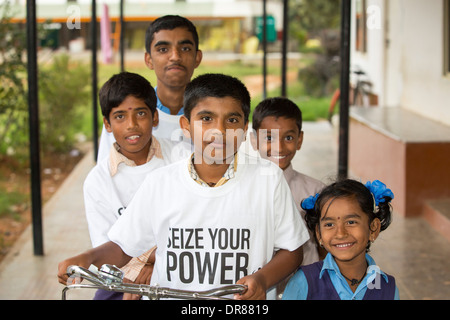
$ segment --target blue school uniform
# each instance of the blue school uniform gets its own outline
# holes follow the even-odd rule
[[[307,266],[302,266],[290,280],[283,294],[283,300],[367,300],[371,299],[376,300],[398,300],[399,296],[394,277],[388,275],[380,270],[371,256],[366,253],[366,260],[369,267],[366,275],[353,293],[346,280],[341,273],[332,255],[328,254],[324,260]]]

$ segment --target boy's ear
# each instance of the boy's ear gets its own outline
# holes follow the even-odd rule
[[[297,151],[300,150],[302,145],[303,141],[304,132],[302,131],[300,131],[299,138],[297,142]]]
[[[150,70],[154,70],[153,64],[151,56],[148,52],[145,52],[145,54],[144,59],[145,63]]]
[[[112,130],[111,126],[109,122],[106,118],[107,117],[103,117],[103,123],[107,132],[111,133],[112,131]]]
[[[159,123],[159,115],[158,110],[155,110],[155,111],[152,116],[153,122],[153,127],[157,127]]]
[[[197,68],[200,64],[202,60],[203,54],[201,50],[197,50],[196,57],[196,63],[195,68]]]
[[[191,139],[190,126],[190,122],[187,118],[186,116],[182,115],[180,118],[180,126],[182,130],[185,137],[189,139]]]

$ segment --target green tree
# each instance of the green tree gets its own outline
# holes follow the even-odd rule
[[[289,13],[289,21],[291,21],[290,28],[293,35],[307,33],[309,37],[315,37],[320,36],[322,30],[332,29],[336,29],[340,27],[340,9],[341,1],[333,0],[290,0],[289,4],[290,8]]]
[[[89,112],[88,104],[90,96],[90,72],[87,65],[79,62],[71,62],[68,55],[55,55],[51,65],[41,68],[39,72],[39,87],[41,148],[43,152],[65,152],[71,149],[76,142],[75,135],[81,131],[82,122],[86,117],[85,113]]]
[[[340,48],[340,32],[339,34],[341,10],[340,12],[341,1],[333,0],[291,0],[289,13],[291,23],[290,25],[291,31],[300,41],[301,48],[305,44],[306,40],[313,38],[320,39],[321,45],[320,50],[316,50],[316,54],[312,63],[299,71],[299,79],[303,84],[307,94],[316,97],[323,97],[333,92],[336,86],[336,79],[340,70],[340,64],[338,59]]]
[[[23,56],[26,48],[25,34],[22,25],[11,22],[11,10],[9,2],[7,1],[0,5],[0,34],[2,35],[0,39],[0,156],[26,147],[27,140],[27,114],[26,91],[24,80],[26,73],[26,63]]]

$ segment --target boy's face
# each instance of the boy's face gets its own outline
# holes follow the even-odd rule
[[[134,161],[139,165],[145,163],[151,142],[152,132],[152,127],[157,126],[158,122],[158,114],[156,111],[153,117],[150,110],[144,101],[133,96],[129,96],[117,107],[112,109],[109,118],[109,122],[103,117],[105,127],[108,132],[112,132],[120,148],[120,152],[129,159]]]
[[[283,171],[289,166],[297,151],[300,150],[303,140],[303,132],[299,130],[295,120],[290,118],[269,116],[264,118],[259,129],[257,130],[256,139],[252,134],[252,142],[262,157],[270,160],[278,165]]]
[[[189,83],[195,69],[200,64],[202,57],[202,52],[196,48],[192,34],[186,28],[181,27],[171,30],[161,30],[155,33],[150,48],[150,53],[146,52],[145,57],[145,61],[150,70],[154,70],[158,80],[158,86],[175,87],[184,87]]]
[[[195,149],[195,164],[204,161],[208,164],[216,163],[217,164],[229,163],[237,151],[245,136],[248,126],[248,122],[245,122],[244,114],[240,102],[230,97],[220,98],[208,97],[201,100],[191,111],[190,120],[183,116],[181,117],[180,122],[181,127],[187,136],[192,139]]]

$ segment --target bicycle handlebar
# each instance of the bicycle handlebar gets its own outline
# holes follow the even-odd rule
[[[72,265],[67,268],[67,274],[70,276],[78,276],[92,283],[93,284],[72,284],[65,287],[62,292],[62,300],[66,300],[66,294],[68,290],[79,288],[101,289],[111,291],[135,294],[146,296],[151,300],[158,300],[162,298],[188,299],[197,300],[232,300],[223,296],[233,294],[243,294],[248,288],[243,285],[230,285],[204,291],[192,291],[140,284],[128,283],[123,283],[123,274],[121,270],[115,266],[109,265],[103,265],[100,270],[96,273],[81,267]]]

